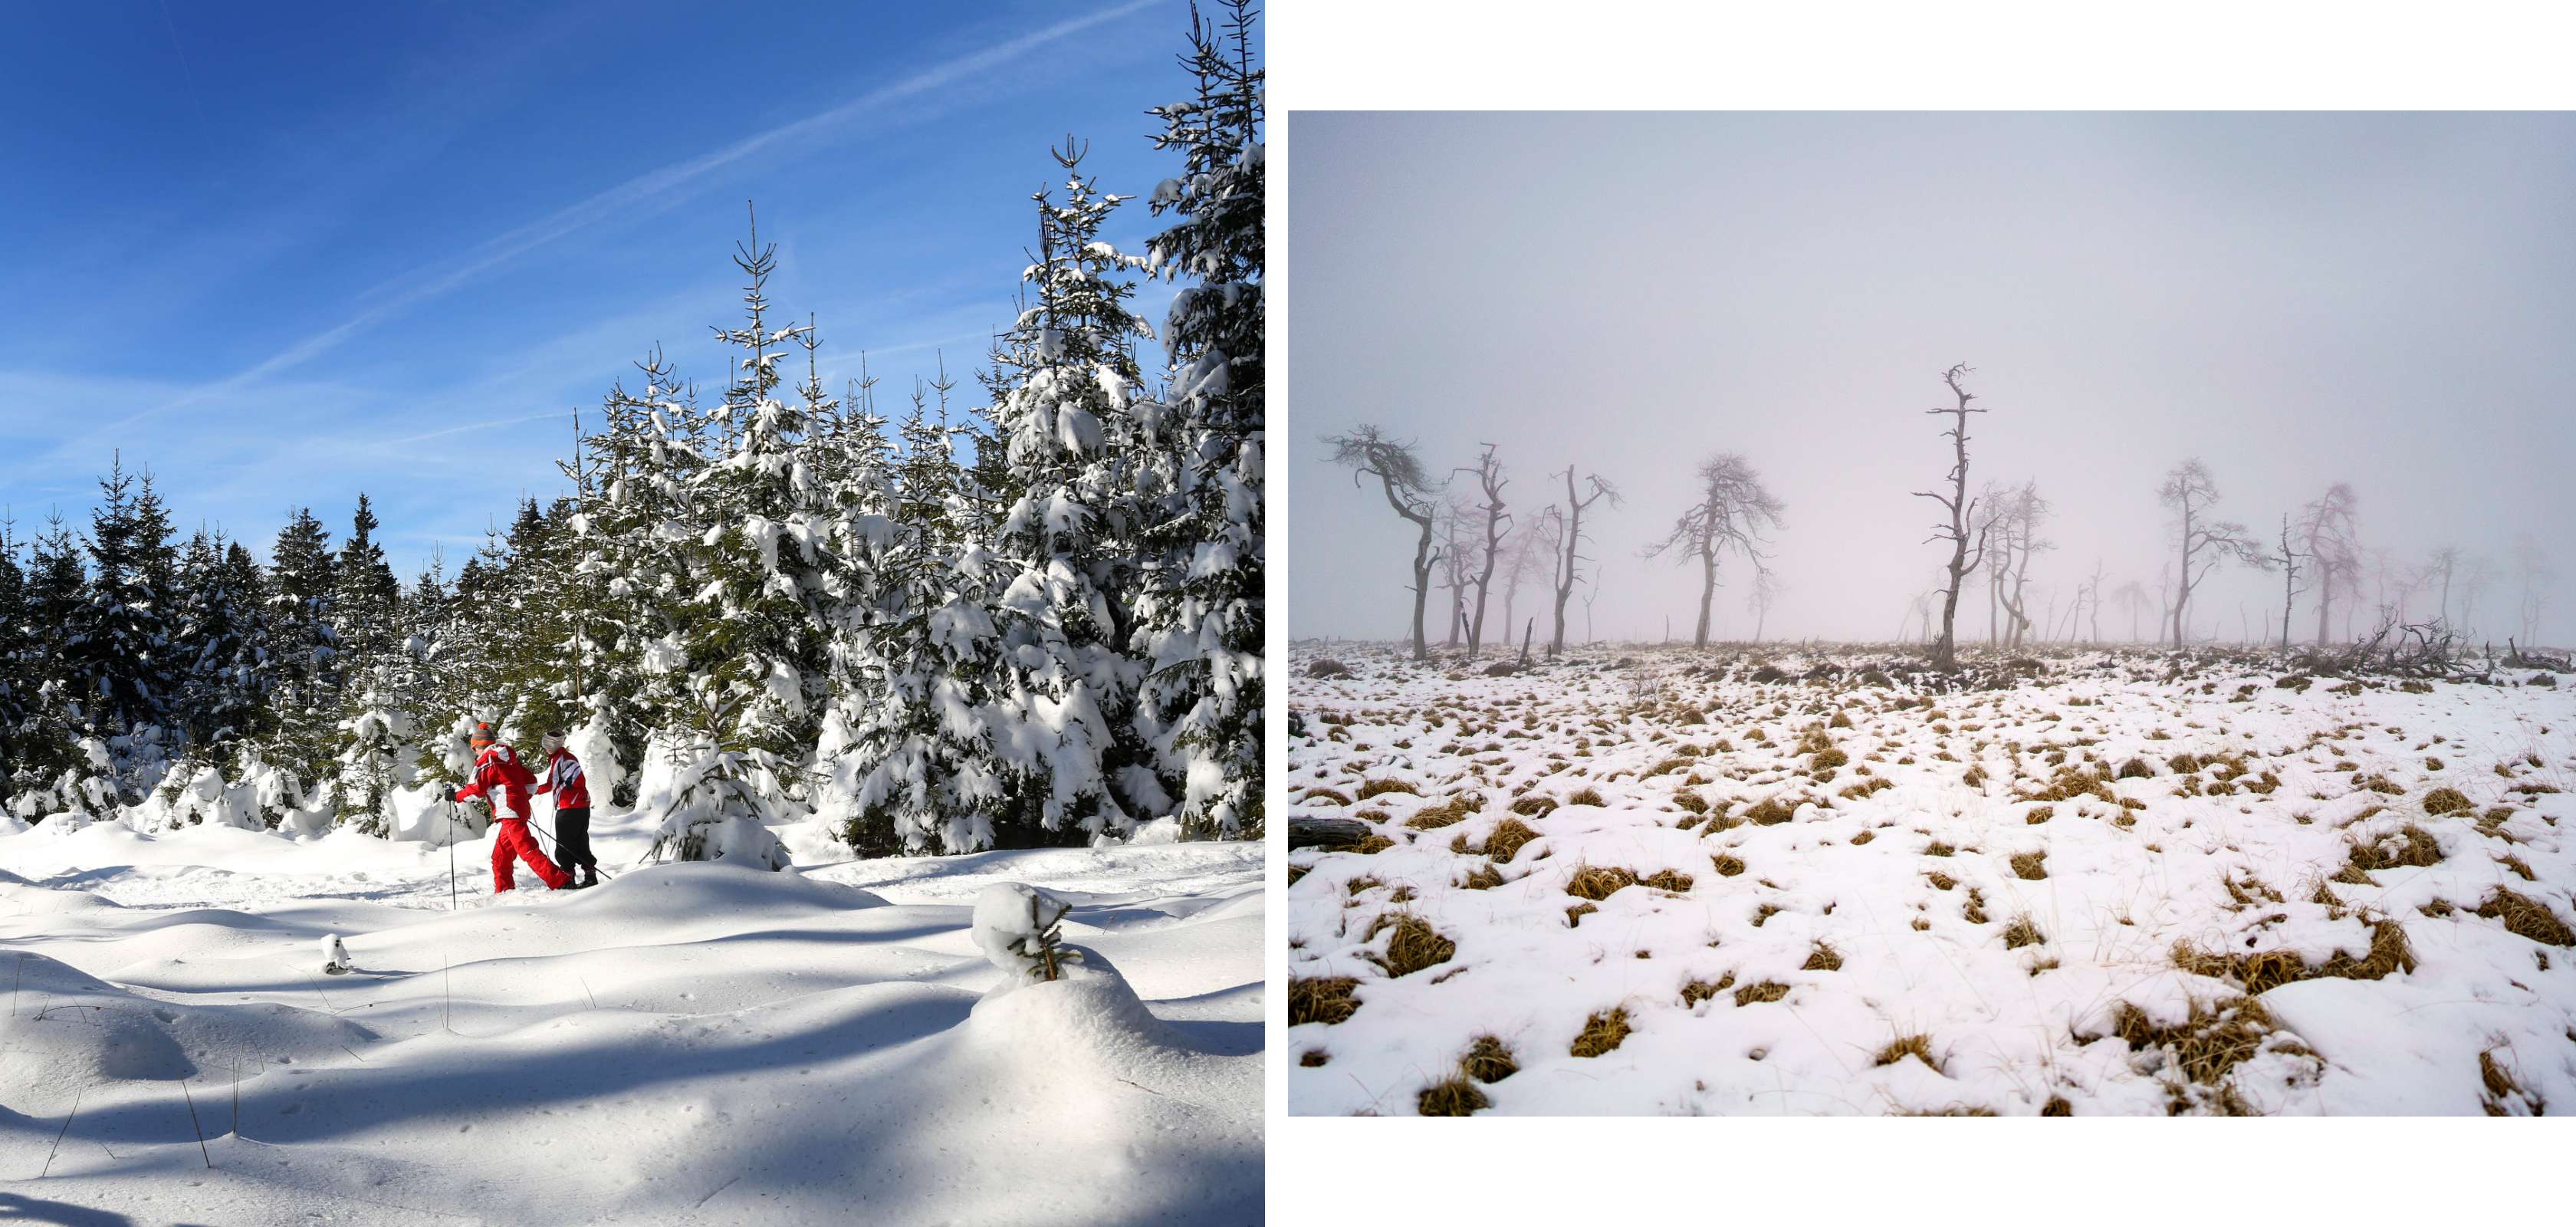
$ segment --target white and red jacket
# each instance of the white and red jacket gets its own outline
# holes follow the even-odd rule
[[[587,809],[591,803],[587,791],[586,778],[579,760],[566,749],[558,748],[550,753],[535,791],[539,793],[553,792],[556,810]]]
[[[507,744],[496,744],[482,751],[478,757],[472,782],[454,792],[455,800],[489,796],[495,803],[496,817],[502,820],[526,820],[529,816],[529,786],[536,780]],[[509,813],[499,813],[505,807]]]

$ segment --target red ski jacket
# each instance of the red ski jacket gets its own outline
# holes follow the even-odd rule
[[[581,762],[567,750],[559,748],[551,752],[545,765],[544,775],[534,791],[538,793],[553,792],[557,811],[579,808],[586,809],[591,803]]]
[[[511,813],[495,815],[505,820],[526,820],[530,815],[529,790],[536,778],[517,758],[509,746],[496,743],[482,752],[477,761],[472,783],[455,791],[456,800],[489,796],[496,800],[496,810],[505,805]]]

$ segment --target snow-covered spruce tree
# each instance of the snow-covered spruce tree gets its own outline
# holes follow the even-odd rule
[[[81,546],[58,512],[31,544],[24,605],[28,633],[18,646],[22,683],[33,691],[10,760],[18,816],[32,819],[66,808],[56,794],[63,776],[84,761],[78,743],[88,720],[77,687],[78,618],[87,606],[87,579]]]
[[[990,608],[1005,566],[965,531],[977,514],[957,460],[952,430],[927,416],[919,395],[901,430],[903,444],[887,535],[864,555],[872,577],[866,606],[850,610],[844,629],[851,670],[874,679],[875,700],[840,705],[849,751],[830,761],[837,792],[850,806],[842,817],[842,838],[863,855],[971,851],[994,845],[994,816],[1006,812],[1011,775],[997,751],[997,701],[1017,686]]]
[[[698,708],[685,740],[676,747],[671,786],[660,812],[656,837],[647,854],[651,860],[716,861],[745,868],[779,870],[790,864],[790,854],[764,823],[778,816],[767,774],[741,720],[756,690],[741,682],[726,683],[702,675],[692,687]]]
[[[16,763],[23,729],[32,715],[35,686],[28,676],[26,646],[33,634],[28,624],[26,575],[18,559],[20,545],[16,538],[14,520],[0,512],[0,765]],[[0,812],[7,812],[13,788],[10,772],[0,766]]]
[[[999,817],[1045,830],[1123,835],[1134,828],[1133,812],[1160,813],[1170,808],[1133,719],[1143,665],[1128,653],[1140,537],[1154,494],[1139,488],[1133,449],[1140,378],[1132,342],[1152,329],[1126,306],[1134,285],[1120,275],[1137,264],[1097,238],[1098,230],[1122,197],[1099,192],[1078,170],[1083,151],[1071,140],[1053,155],[1067,173],[1062,202],[1037,192],[1041,244],[1024,277],[1035,296],[1001,343],[988,417],[1012,494],[992,552],[1017,574],[1007,580],[995,613],[1014,678],[994,704],[992,740],[1009,778],[1004,791],[1013,807]]]
[[[179,727],[192,747],[215,747],[259,732],[267,713],[266,624],[261,612],[261,573],[244,546],[201,531],[192,538],[184,555],[177,625],[180,709]]]
[[[677,711],[684,653],[677,636],[687,568],[679,547],[691,538],[684,514],[698,458],[687,429],[697,415],[684,396],[678,376],[657,351],[636,364],[645,384],[640,394],[629,393],[620,381],[603,401],[600,431],[582,440],[595,487],[574,521],[573,571],[586,592],[584,637],[597,645],[584,667],[591,721],[606,733],[620,763],[641,768],[651,730],[661,725],[663,713]],[[632,775],[624,789],[593,788],[598,804],[635,802]]]
[[[159,724],[176,687],[170,683],[168,615],[174,606],[177,567],[170,554],[168,519],[146,481],[143,498],[133,496],[134,479],[121,469],[121,456],[101,485],[102,501],[94,509],[88,542],[90,577],[72,627],[76,692],[89,710],[89,732],[114,752],[109,773],[119,805],[137,803],[158,780],[158,766],[125,751],[149,743],[148,739],[130,740],[142,727]]]
[[[1146,567],[1137,604],[1137,643],[1149,666],[1137,712],[1145,734],[1156,746],[1162,773],[1182,780],[1181,820],[1186,836],[1260,837],[1262,808],[1264,576],[1264,143],[1262,135],[1264,70],[1253,64],[1250,0],[1221,0],[1228,12],[1222,32],[1193,13],[1189,52],[1180,57],[1197,84],[1195,98],[1153,109],[1166,128],[1154,138],[1157,149],[1181,151],[1184,173],[1155,187],[1150,210],[1176,220],[1148,244],[1147,265],[1158,275],[1183,281],[1167,315],[1164,338],[1172,363],[1165,403],[1139,413],[1138,463],[1156,474],[1150,488],[1170,493],[1144,528]]]
[[[273,689],[271,730],[258,749],[264,765],[285,775],[292,791],[308,790],[327,781],[339,722],[341,666],[333,612],[338,587],[327,532],[307,508],[296,510],[274,544],[265,593]]]
[[[397,684],[391,664],[377,666],[378,685],[367,686],[356,703],[356,713],[343,725],[337,780],[339,820],[364,834],[383,838],[393,832],[393,791],[410,784],[418,757],[413,720],[402,701],[387,690]]]
[[[778,365],[808,326],[772,327],[764,286],[775,266],[774,247],[760,246],[755,226],[748,242],[739,246],[734,261],[747,277],[744,327],[716,330],[717,338],[741,351],[717,416],[721,453],[692,477],[690,507],[701,530],[682,550],[692,586],[681,615],[688,674],[745,696],[730,722],[742,740],[745,775],[774,799],[804,799],[803,779],[828,695],[823,611],[836,588],[831,509],[805,454],[816,413],[838,412],[835,399],[782,401]]]

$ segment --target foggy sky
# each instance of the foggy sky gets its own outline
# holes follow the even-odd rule
[[[2266,533],[2337,479],[2356,487],[2363,545],[2392,547],[2411,565],[2445,543],[2483,552],[2498,572],[2469,621],[2499,644],[2517,630],[2516,540],[2536,537],[2562,574],[2540,626],[2544,643],[2576,642],[2576,120],[2566,116],[1299,114],[1290,117],[1290,634],[1396,639],[1408,633],[1413,528],[1336,465],[1321,438],[1369,421],[1416,442],[1435,472],[1472,463],[1480,440],[1500,444],[1517,522],[1532,526],[1569,460],[1622,486],[1628,505],[1586,514],[1603,589],[1592,615],[1601,638],[1688,638],[1698,599],[1697,567],[1637,556],[1692,500],[1690,470],[1712,452],[1742,452],[1788,506],[1771,554],[1784,584],[1767,637],[1890,638],[1915,592],[1938,586],[1947,546],[1924,542],[1942,510],[1910,492],[1937,488],[1950,466],[1940,373],[1955,361],[1972,365],[1971,486],[2035,478],[2057,513],[2031,574],[2033,620],[2102,564],[2105,592],[2132,578],[2153,590],[2173,547],[2156,491],[2166,469],[2197,454],[2220,483],[2220,514]],[[2280,577],[2223,566],[2193,598],[2194,627],[2237,637],[2242,606],[2257,635],[2281,601]],[[1711,636],[1749,636],[1748,570],[1731,555],[1722,568]],[[1984,581],[1972,575],[1960,601],[1962,640],[1984,637]],[[1518,616],[1549,632],[1543,580],[1522,593]],[[2101,615],[2105,638],[2126,638],[2128,617],[2114,604]],[[2305,639],[2316,619],[2305,595],[2291,625]],[[1445,595],[1435,588],[1429,620],[1437,643]]]

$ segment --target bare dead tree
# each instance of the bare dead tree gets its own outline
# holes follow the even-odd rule
[[[1936,492],[1914,492],[1940,504],[1950,514],[1947,524],[1937,525],[1929,541],[1946,540],[1951,543],[1951,556],[1946,567],[1948,581],[1943,591],[1942,629],[1933,649],[1933,665],[1944,671],[1956,670],[1955,621],[1961,580],[1983,561],[1986,537],[1981,529],[1971,550],[1969,527],[1975,508],[1966,491],[1969,472],[1967,415],[1988,411],[1970,407],[1974,396],[1965,390],[1960,380],[1973,370],[1961,362],[1946,370],[1942,378],[1955,398],[1955,406],[1930,409],[1930,414],[1953,416],[1952,428],[1942,433],[1954,441],[1954,466],[1950,474],[1951,493],[1945,496]]]
[[[2444,545],[2432,550],[2424,570],[2429,585],[2437,586],[2439,601],[2439,621],[2446,626],[2454,626],[2450,613],[2450,597],[2454,579],[2461,570],[2464,551],[2458,545]]]
[[[2185,645],[2189,603],[2192,593],[2218,564],[2232,558],[2260,567],[2262,556],[2248,529],[2242,523],[2214,520],[2212,508],[2222,498],[2206,465],[2195,456],[2171,469],[2159,491],[2160,499],[2178,518],[2179,572],[2173,609],[2173,643],[2177,648]]]
[[[2305,505],[2301,512],[2300,533],[2314,572],[2311,587],[2316,592],[2317,626],[2315,642],[2321,646],[2330,640],[2332,608],[2337,595],[2358,596],[2360,567],[2358,555],[2357,500],[2348,483],[2335,482],[2317,499]]]
[[[2520,645],[2537,648],[2537,631],[2548,604],[2549,591],[2555,579],[2555,572],[2549,556],[2534,537],[2525,536],[2516,545],[2516,573],[2520,588],[2518,612],[2521,626]]]
[[[1517,594],[1526,584],[1542,560],[1553,558],[1558,540],[1563,530],[1561,509],[1551,505],[1543,509],[1534,525],[1513,537],[1503,565],[1502,583],[1505,601],[1503,624],[1507,638],[1509,623],[1515,620]]]
[[[1574,468],[1570,465],[1562,475],[1566,484],[1566,500],[1558,563],[1555,574],[1554,627],[1549,653],[1551,660],[1563,650],[1566,625],[1566,605],[1577,581],[1580,563],[1589,560],[1578,554],[1583,538],[1582,523],[1584,512],[1595,502],[1606,498],[1614,509],[1621,505],[1621,495],[1617,489],[1596,474],[1587,478],[1589,493],[1578,498]]]
[[[2004,516],[2008,495],[1999,483],[1989,480],[1981,489],[1976,502],[1982,509],[1976,524],[1981,540],[1989,539],[1998,528],[2006,528]],[[1988,602],[1988,630],[1990,647],[2000,647],[2004,641],[2002,596],[2005,579],[2005,568],[1988,564],[1982,568]]]
[[[2111,599],[2122,605],[2132,619],[2132,628],[2129,642],[2135,643],[2139,638],[2138,619],[2148,598],[2142,583],[2131,579],[2113,591]]]
[[[2460,628],[2464,636],[2474,634],[2475,610],[2479,601],[2497,578],[2493,560],[2484,553],[2472,551],[2464,554],[2460,562],[2459,584],[2461,592]]]
[[[1468,655],[1471,660],[1477,655],[1481,642],[1491,585],[1512,517],[1506,513],[1501,491],[1508,482],[1502,475],[1495,443],[1484,443],[1476,466],[1455,471],[1474,474],[1486,502],[1478,506],[1482,522],[1483,540],[1474,582],[1475,605],[1468,633]]]
[[[1783,505],[1763,486],[1757,473],[1741,455],[1722,454],[1703,461],[1697,473],[1702,499],[1677,517],[1666,536],[1643,552],[1649,558],[1671,553],[1677,562],[1697,558],[1703,570],[1703,588],[1693,646],[1706,647],[1720,555],[1730,549],[1740,551],[1758,571],[1766,567],[1762,530],[1783,524]]]
[[[1475,554],[1474,542],[1469,533],[1469,526],[1477,513],[1468,493],[1451,491],[1438,512],[1442,541],[1442,587],[1448,593],[1445,646],[1455,648],[1463,639],[1467,622],[1465,592],[1470,583]]]
[[[2306,590],[2297,583],[2300,575],[2314,568],[2301,568],[2300,562],[2313,556],[2295,549],[2290,515],[2283,513],[2276,554],[2270,557],[2284,574],[2284,603],[2280,632],[2280,648],[2285,654],[2289,649],[2289,623],[2296,596]]]
[[[1412,622],[1413,655],[1416,662],[1428,659],[1424,617],[1433,567],[1439,556],[1432,543],[1436,505],[1433,498],[1441,488],[1431,480],[1411,443],[1389,439],[1377,425],[1359,425],[1349,434],[1324,439],[1335,448],[1332,462],[1353,468],[1355,487],[1363,476],[1378,476],[1390,507],[1404,519],[1415,524],[1419,532],[1413,570],[1414,608]]]
[[[2033,624],[2027,612],[2026,588],[2031,560],[2035,553],[2055,548],[2053,543],[2039,538],[2038,531],[2051,507],[2037,492],[2034,479],[2001,500],[1999,522],[2004,531],[1997,574],[2007,578],[2010,587],[2003,597],[2004,610],[2012,621],[2005,645],[2015,650],[2022,646]]]
[[[2091,610],[2089,642],[2098,645],[2102,640],[2099,626],[2102,598],[2101,586],[2104,578],[2101,563],[2097,557],[2097,568],[2084,588]]]
[[[1757,569],[1747,596],[1747,610],[1757,616],[1752,641],[1758,644],[1763,641],[1768,612],[1774,605],[1782,587],[1776,571],[1766,567]]]

